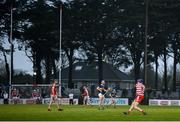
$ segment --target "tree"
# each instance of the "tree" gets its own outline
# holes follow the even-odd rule
[[[166,91],[168,89],[167,70],[167,57],[169,52],[168,52],[171,47],[168,46],[176,44],[173,38],[175,33],[176,33],[177,29],[173,29],[177,26],[177,19],[175,15],[174,14],[176,10],[176,8],[179,2],[177,1],[170,1],[166,0],[162,1],[156,1],[152,0],[150,6],[151,6],[150,9],[151,10],[150,14],[152,19],[150,20],[151,22],[151,36],[152,40],[153,38],[157,41],[154,43],[158,43],[157,42],[162,45],[157,45],[152,46],[154,51],[156,61],[157,63],[157,57],[162,54],[164,59],[163,58],[164,64],[164,87]],[[177,75],[175,74],[176,70],[176,62],[177,60],[175,58],[174,67],[174,75]],[[157,81],[157,74],[156,76],[156,83]],[[175,89],[175,82],[174,84],[174,91]],[[156,89],[157,87],[157,82],[156,84]],[[176,52],[175,50],[174,52]],[[176,32],[173,32],[174,31]],[[157,68],[156,69],[157,71]]]
[[[52,69],[55,75],[56,73],[55,60],[58,60],[58,53],[52,50],[58,48],[58,36],[59,29],[57,25],[59,21],[58,17],[59,13],[58,8],[55,8],[55,6],[50,6],[46,1],[42,0],[38,0],[37,2],[35,1],[30,1],[25,4],[24,4],[22,12],[20,14],[22,17],[22,21],[21,19],[22,24],[21,26],[22,30],[20,32],[22,36],[19,38],[21,39],[20,43],[25,43],[25,49],[30,49],[31,54],[28,56],[33,59],[32,60],[34,65],[34,69],[36,73],[37,73],[36,78],[37,83],[43,83],[42,76],[42,67],[44,64],[45,68],[45,73],[46,79],[44,83],[50,83],[50,79],[52,75]]]
[[[0,4],[1,9],[0,10],[0,15],[1,13],[0,20],[0,35],[1,39],[5,39],[3,38],[8,37],[8,42],[10,43],[11,47],[10,46],[11,50],[11,54],[10,52],[11,58],[11,66],[10,68],[12,69],[9,69],[9,65],[6,58],[7,52],[8,52],[7,49],[3,49],[5,48],[1,45],[1,50],[3,53],[3,54],[5,61],[5,65],[7,74],[7,78],[9,82],[10,80],[10,75],[11,77],[11,81],[13,81],[13,75],[14,71],[13,66],[13,59],[14,45],[12,40],[14,40],[19,36],[17,32],[18,28],[18,25],[19,23],[17,19],[20,16],[16,16],[19,11],[20,13],[19,6],[20,1],[18,0],[6,0],[1,3]],[[11,20],[12,22],[12,31],[10,31],[11,29]],[[1,41],[2,43],[0,44],[4,43],[5,42]],[[14,9],[16,9],[15,13],[14,10]],[[12,32],[13,34],[10,33]],[[11,18],[12,16],[12,20]],[[11,36],[12,34],[12,38]],[[10,74],[11,72],[11,76]]]
[[[135,80],[138,80],[136,79],[140,78],[140,70],[141,64],[145,61],[143,60],[144,44],[144,35],[145,19],[145,14],[144,9],[145,11],[144,1],[138,1],[130,0],[125,2],[124,1],[123,15],[123,19],[124,19],[123,23],[120,23],[120,25],[124,28],[123,34],[122,34],[124,38],[123,42],[125,48],[126,47],[130,52],[132,61],[133,61],[134,69]]]
[[[115,13],[117,9],[118,1],[112,0],[108,1],[102,0],[104,1],[88,0],[82,0],[82,5],[81,3],[82,9],[80,9],[81,13],[82,24],[81,31],[83,36],[84,44],[83,48],[88,51],[87,52],[88,60],[93,61],[98,61],[98,73],[99,81],[100,83],[103,78],[103,58],[108,54],[111,49],[109,48],[113,48],[118,47],[117,42],[120,40],[113,39],[113,31],[115,28],[116,13]]]

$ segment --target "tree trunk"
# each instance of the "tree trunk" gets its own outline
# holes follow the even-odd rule
[[[102,49],[98,49],[98,74],[99,84],[101,84],[101,82],[103,79],[103,67],[102,54]]]
[[[36,53],[35,58],[36,56],[35,60],[36,59],[35,63],[36,71],[36,79],[35,79],[37,84],[42,83],[42,79],[41,68],[41,60],[40,55],[36,50]]]
[[[140,78],[140,62],[141,54],[137,52],[138,53],[134,54],[133,58],[134,56],[133,60],[134,64],[134,70],[135,82],[138,81],[136,80]],[[133,53],[132,52],[132,54],[133,54]]]
[[[166,92],[168,89],[167,76],[167,58],[166,60],[167,56],[166,43],[165,41],[164,44],[164,88]]]
[[[67,51],[67,53],[69,61],[69,77],[68,80],[69,78],[68,84],[68,88],[72,89],[73,87],[72,77],[73,69],[73,59],[74,49],[72,48],[70,48],[69,56]]]
[[[45,79],[46,82],[44,83],[50,84],[51,74],[52,76],[51,71],[51,65],[49,56],[47,56],[45,62],[46,60],[46,67],[45,65],[46,69],[46,81]]]
[[[10,80],[9,77],[10,79],[9,75],[10,77],[9,65],[7,61],[7,57],[6,56],[5,51],[3,51],[4,61],[5,59],[5,65],[7,76],[6,77],[6,81],[8,81]]]
[[[57,78],[57,72],[55,62],[55,60],[52,56],[52,60],[51,58],[52,62],[53,74],[54,72],[53,77],[54,79]]]
[[[158,61],[158,57],[156,53],[155,56],[155,88],[157,91],[158,87],[158,64],[159,66]]]
[[[176,69],[177,61],[177,49],[175,45],[174,50],[174,58],[173,71],[173,91],[176,91],[176,73],[177,67]]]
[[[141,78],[140,77],[140,63],[136,62],[135,61],[134,68],[135,80],[136,83],[137,79]]]
[[[11,83],[13,83],[13,79],[14,71],[13,58],[14,46],[15,45],[11,44],[11,68],[10,66],[11,70]]]

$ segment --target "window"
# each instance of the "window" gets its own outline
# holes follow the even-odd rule
[[[77,71],[81,70],[82,68],[82,66],[76,66],[75,69]]]

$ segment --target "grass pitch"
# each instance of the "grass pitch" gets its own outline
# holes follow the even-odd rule
[[[129,107],[130,106],[119,106],[116,108],[111,107],[107,107],[106,106],[104,110],[98,110],[98,106],[89,107],[91,106],[82,106],[78,105],[74,106],[63,106],[64,111],[57,111],[57,110],[55,105],[52,106],[52,111],[47,111],[47,105],[0,105],[0,121],[6,121],[4,120],[13,121],[40,121],[38,120],[45,121],[147,121],[145,120],[152,121],[170,121],[168,120],[175,121],[180,121],[180,107],[167,107],[169,106],[163,107],[144,106],[140,106],[147,112],[147,115],[143,115],[137,111],[133,111],[130,115],[126,115],[122,114],[122,112],[127,111]]]

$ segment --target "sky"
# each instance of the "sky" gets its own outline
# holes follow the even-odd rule
[[[15,53],[14,51],[14,69],[22,70],[30,74],[33,74],[33,65],[31,61],[26,55],[24,51],[18,51],[17,49]],[[174,59],[170,58],[168,60],[168,67],[172,66],[173,64],[173,60]],[[163,67],[163,63],[162,61],[158,61],[160,62],[160,68],[162,72],[163,68],[162,70]],[[10,61],[10,57],[8,60]],[[125,71],[126,73],[126,70],[122,70]],[[127,71],[129,70],[128,68]]]
[[[33,65],[31,61],[26,55],[24,51],[20,51],[16,48],[18,47],[16,43],[15,46],[16,49],[14,53],[14,69],[18,70],[22,70],[30,74],[33,74]],[[173,60],[174,59],[170,58],[168,60],[168,66],[172,66],[173,64]],[[160,68],[162,71],[163,66],[163,62],[160,60],[159,59],[160,64]],[[4,40],[8,43],[5,43],[5,47],[8,49],[10,46],[7,41],[8,40]],[[121,69],[126,72],[126,71],[130,71],[129,70],[131,67],[127,69]],[[10,56],[8,56],[8,60],[10,63]],[[2,54],[0,58],[3,59],[3,58]],[[63,0],[61,1],[66,2],[66,0]]]
[[[33,75],[33,65],[31,61],[26,55],[24,51],[25,50],[19,51],[18,49],[18,45],[17,43],[13,43],[16,45],[14,45],[15,49],[14,56],[14,69],[17,70],[24,71],[29,74]],[[173,66],[173,58],[168,58],[168,69],[172,68],[170,67]],[[159,60],[160,65],[159,69],[159,73],[162,73],[163,69],[163,65],[164,65],[162,61],[163,60]],[[4,41],[6,42],[3,46],[7,49],[11,48],[10,47],[10,45],[7,40]],[[130,67],[126,69],[122,68],[121,70],[125,72],[129,72],[132,67]],[[8,61],[10,64],[10,57],[8,54],[7,59],[8,57]],[[2,54],[0,58],[3,60],[4,60],[4,58]],[[154,66],[155,68],[155,65]]]
[[[26,55],[24,51],[25,50],[20,51],[19,52],[17,43],[14,43],[14,46],[15,50],[13,55],[14,61],[13,59],[14,63],[13,62],[14,66],[14,69],[17,70],[25,71],[27,73],[32,75],[33,73],[33,65],[31,61]],[[5,49],[10,49],[10,45],[7,40],[6,38],[3,45],[4,48],[5,46]],[[10,55],[7,55],[7,59],[10,64]],[[4,58],[2,54],[0,58],[4,61]]]
[[[16,51],[14,54],[14,69],[19,69],[24,71],[30,74],[33,74],[33,65],[31,61],[26,55],[24,51]]]

